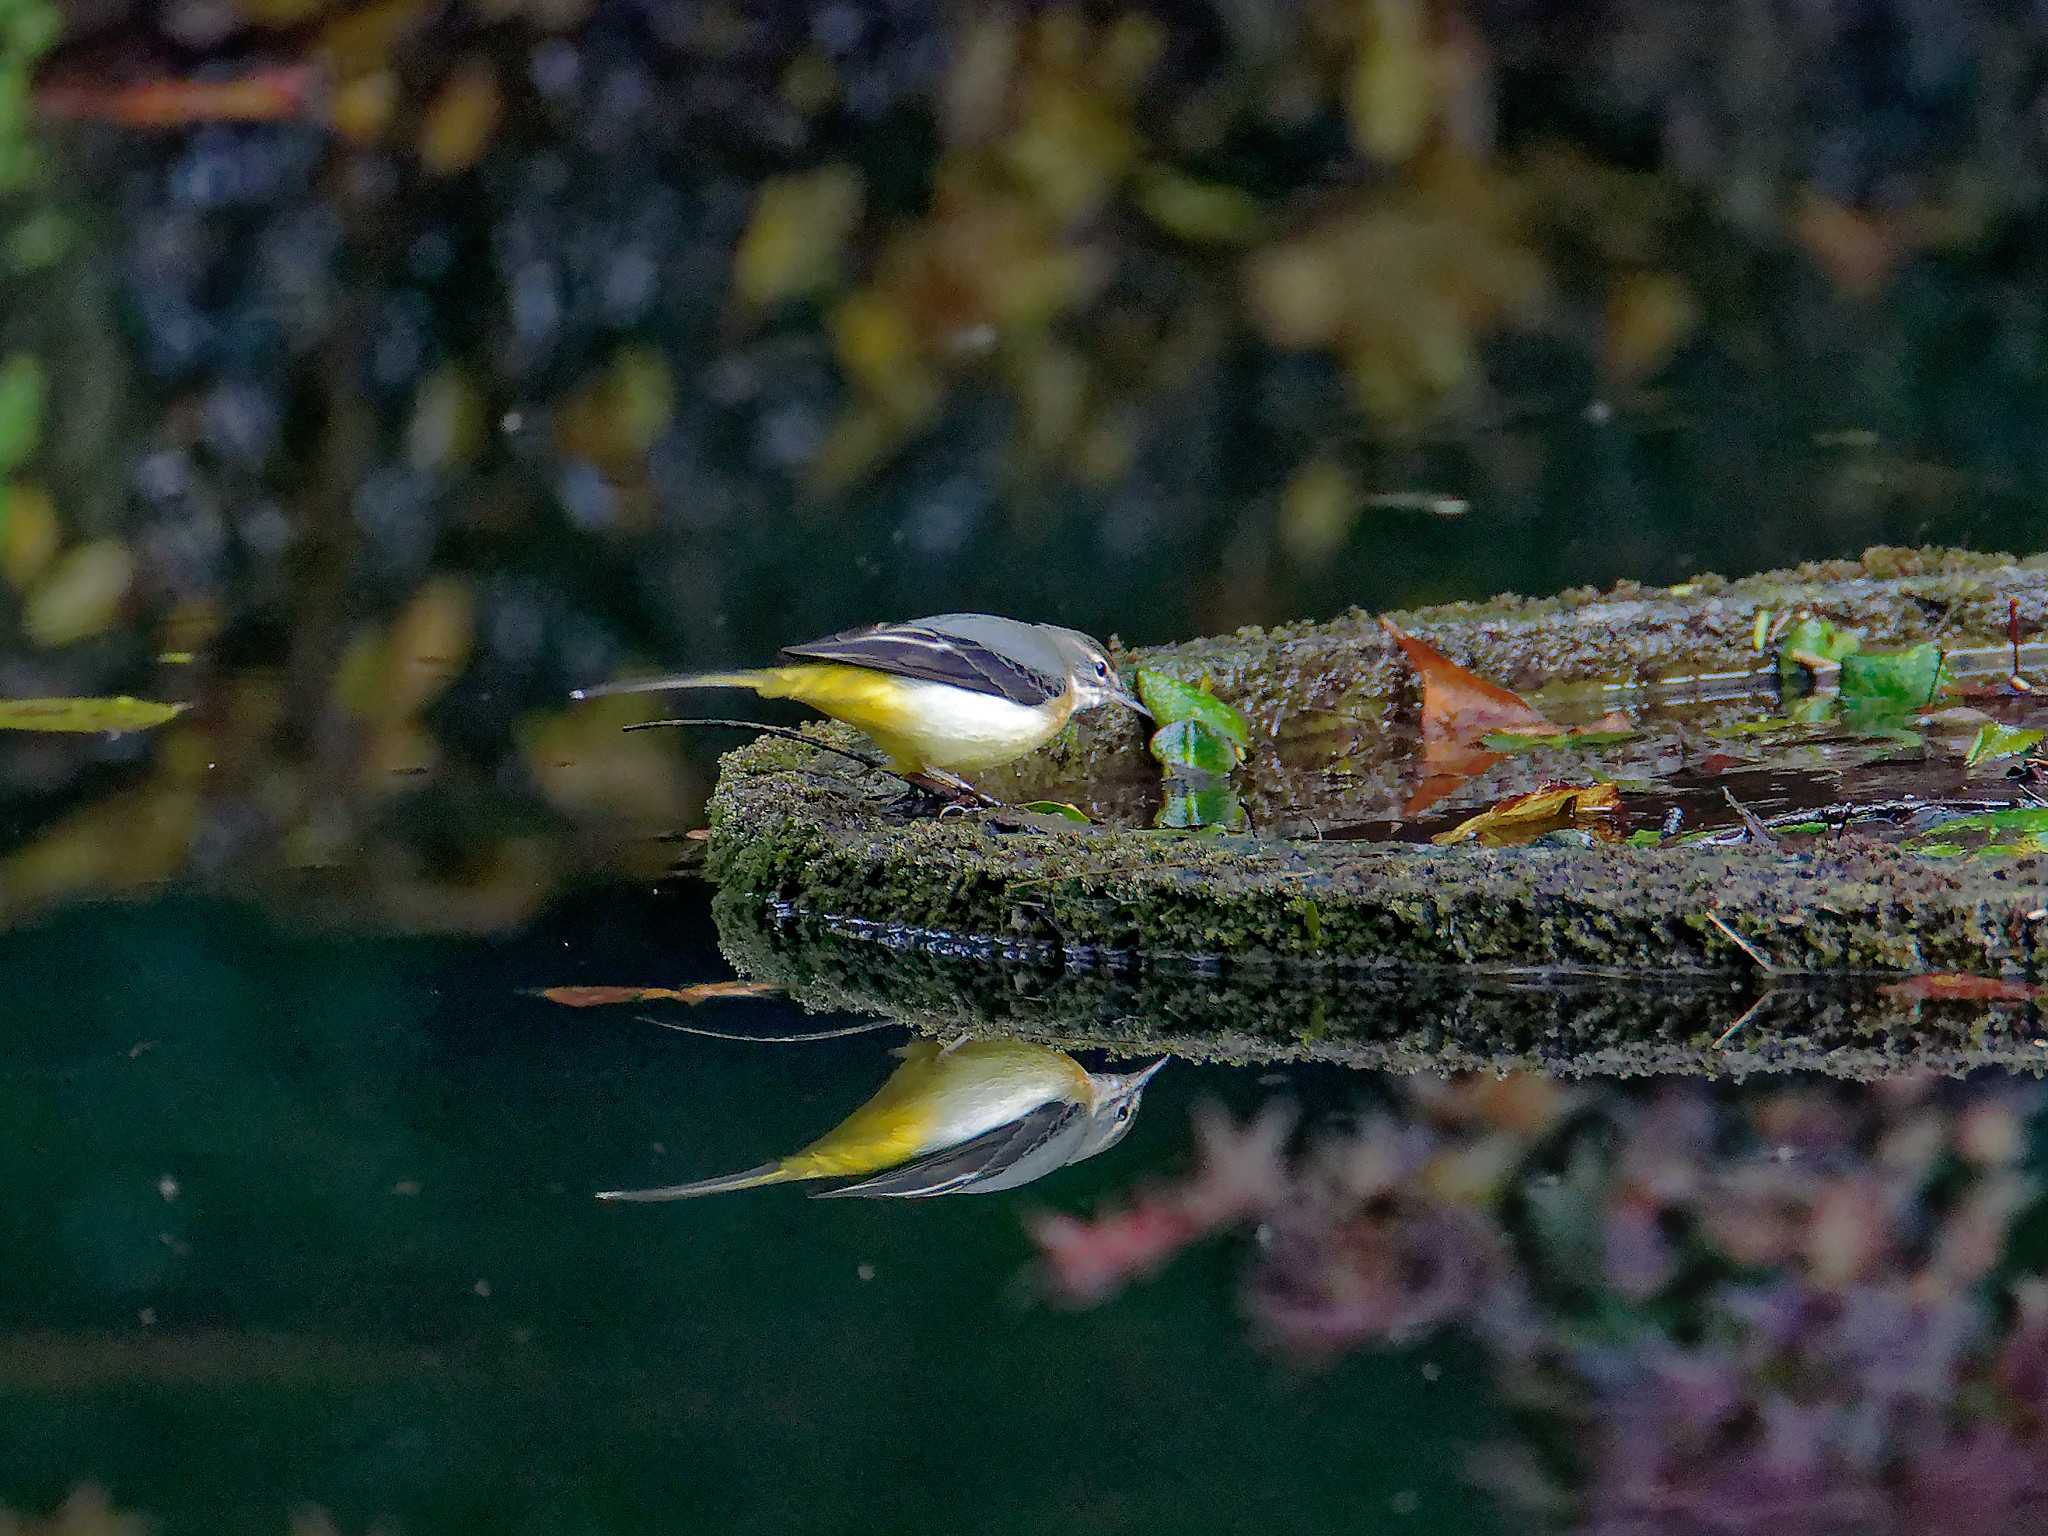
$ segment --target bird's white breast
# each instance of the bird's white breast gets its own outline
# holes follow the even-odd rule
[[[894,732],[917,747],[921,758],[931,766],[957,771],[971,771],[1004,765],[1046,743],[1064,723],[1065,713],[1054,706],[1028,707],[1000,697],[939,683],[915,682],[904,700],[901,719]]]

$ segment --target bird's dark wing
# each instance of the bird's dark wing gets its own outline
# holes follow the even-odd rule
[[[1003,1189],[1030,1180],[1024,1177],[1005,1181],[1000,1176],[1017,1170],[1038,1178],[1066,1160],[1047,1156],[1044,1168],[1032,1170],[1019,1167],[1035,1154],[1052,1152],[1055,1144],[1075,1133],[1087,1111],[1081,1104],[1056,1101],[1042,1105],[1017,1120],[975,1138],[862,1181],[815,1193],[814,1198],[859,1197],[919,1198],[962,1192],[993,1182]]]
[[[808,643],[782,648],[787,659],[834,661],[907,678],[944,683],[1027,706],[1037,706],[1061,695],[1068,681],[1003,653],[973,638],[912,623],[879,625],[853,630]]]

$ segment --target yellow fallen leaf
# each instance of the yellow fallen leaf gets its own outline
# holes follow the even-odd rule
[[[152,728],[171,720],[190,707],[184,703],[162,703],[121,696],[0,699],[0,729],[45,732],[122,732]]]
[[[1434,835],[1432,842],[1441,845],[1454,844],[1490,833],[1547,821],[1610,814],[1620,810],[1619,790],[1612,782],[1589,785],[1554,785],[1505,799],[1445,832]]]

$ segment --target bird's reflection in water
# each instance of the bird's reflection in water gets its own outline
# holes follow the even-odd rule
[[[1013,1189],[1115,1146],[1132,1125],[1146,1085],[1164,1059],[1134,1073],[1090,1072],[1066,1052],[1018,1041],[992,1040],[943,1045],[923,1040],[896,1049],[903,1061],[877,1092],[841,1123],[795,1153],[742,1172],[662,1188],[603,1192],[597,1198],[616,1201],[674,1200],[786,1182],[849,1179],[818,1195],[907,1198]]]

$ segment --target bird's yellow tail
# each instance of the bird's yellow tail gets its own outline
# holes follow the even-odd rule
[[[582,700],[627,693],[723,687],[748,689],[771,696],[779,696],[775,691],[782,668],[746,671],[676,674],[644,679],[632,679],[573,690],[571,699]]]
[[[617,1202],[655,1202],[685,1199],[779,1183],[807,1176],[794,1170],[785,1162],[772,1162],[745,1171],[667,1187],[639,1190],[606,1191],[597,1193],[596,1199]]]

